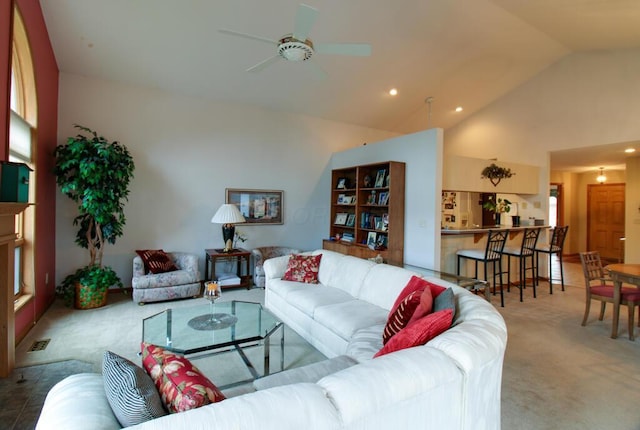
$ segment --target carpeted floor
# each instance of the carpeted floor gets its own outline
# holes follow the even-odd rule
[[[560,429],[601,429],[626,430],[640,430],[640,340],[628,340],[626,310],[622,308],[619,338],[611,339],[611,308],[607,311],[604,321],[598,321],[594,305],[587,327],[580,326],[584,309],[584,292],[582,272],[579,264],[565,263],[566,291],[562,292],[559,285],[554,285],[554,294],[550,296],[548,283],[541,283],[537,298],[533,300],[531,287],[526,288],[524,301],[520,303],[517,287],[505,294],[505,308],[498,308],[507,323],[509,338],[504,365],[502,399],[502,428],[523,430]],[[128,296],[112,296],[107,307],[89,311],[75,311],[57,303],[50,308],[42,319],[17,348],[17,366],[27,366],[72,359],[86,362],[91,371],[99,371],[103,352],[109,349],[136,362],[141,334],[141,319],[169,307],[192,306],[204,298],[140,306],[133,304]],[[195,363],[216,383],[224,383],[225,378],[235,379],[243,376],[236,374],[242,366],[236,353],[228,353],[213,360],[203,359]],[[323,356],[290,330],[286,331],[285,367],[290,368],[320,360]],[[223,295],[224,300],[238,299],[250,301],[262,301],[263,289],[227,291]],[[43,395],[26,402],[24,417],[14,429],[30,429],[27,418],[33,416]],[[34,341],[48,338],[52,339],[44,351],[26,352]],[[497,295],[491,302],[499,306]],[[280,362],[276,354],[271,362]]]

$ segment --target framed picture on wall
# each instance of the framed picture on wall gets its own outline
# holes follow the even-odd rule
[[[283,224],[283,190],[277,190],[239,189],[226,189],[226,203],[236,205],[245,218],[247,224],[266,225]]]

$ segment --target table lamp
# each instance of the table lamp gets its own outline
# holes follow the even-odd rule
[[[222,233],[225,244],[222,252],[231,252],[233,248],[233,241],[235,233],[235,224],[247,222],[235,204],[223,204],[217,211],[210,221],[213,223],[217,223],[222,224]]]

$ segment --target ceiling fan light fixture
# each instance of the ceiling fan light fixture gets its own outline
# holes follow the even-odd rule
[[[296,39],[291,36],[286,36],[279,40],[278,51],[279,55],[288,61],[305,61],[311,58],[314,52],[313,48],[313,44],[310,39],[307,39],[303,42]]]

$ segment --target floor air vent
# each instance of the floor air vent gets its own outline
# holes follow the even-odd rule
[[[30,348],[29,348],[28,352],[33,352],[45,350],[48,345],[50,341],[50,339],[43,339],[45,340],[40,340],[34,341]]]

